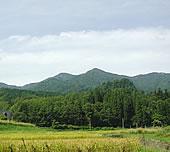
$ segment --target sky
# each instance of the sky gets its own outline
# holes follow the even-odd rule
[[[11,0],[0,0],[0,82],[15,85],[22,85],[33,82],[37,82],[60,73],[65,72],[75,74],[83,73],[93,68],[99,68],[112,73],[121,74],[132,76],[152,72],[163,72],[170,73],[170,0]]]

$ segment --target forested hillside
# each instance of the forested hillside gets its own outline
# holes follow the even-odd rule
[[[16,90],[5,90],[9,93],[3,93],[2,89],[0,94],[1,104],[0,108],[4,110],[11,111],[13,115],[14,120],[36,124],[38,126],[58,128],[66,128],[70,125],[78,126],[101,127],[133,127],[137,126],[140,127],[158,125],[170,125],[170,94],[167,90],[163,90],[159,89],[154,91],[150,93],[147,93],[137,90],[136,86],[132,82],[127,79],[123,79],[119,80],[116,80],[104,83],[94,89],[78,93],[72,93],[64,95],[47,95],[37,94],[34,92],[29,92],[25,91],[19,94],[20,90],[16,93]],[[16,101],[11,102],[11,95]]]
[[[138,90],[141,90],[149,92],[153,91],[160,88],[163,89],[168,89],[170,92],[170,74],[162,73],[152,73],[141,75],[139,75],[132,77],[127,76],[123,75],[119,75],[106,72],[95,68],[83,74],[77,75],[72,75],[64,73],[62,73],[54,77],[50,78],[47,79],[38,83],[30,84],[23,86],[22,89],[32,90],[37,91],[49,91],[61,93],[77,92],[85,90],[94,88],[100,85],[105,82],[115,80],[119,80],[123,78],[126,78],[132,81]]]
[[[114,80],[119,80],[123,78],[126,78],[133,82],[136,87],[138,90],[150,92],[156,90],[160,88],[163,90],[166,89],[170,91],[170,74],[166,73],[152,73],[141,75],[139,75],[132,77],[121,75],[114,74],[103,71],[99,69],[95,68],[83,74],[78,75],[74,75],[66,73],[61,73],[53,77],[47,79],[40,82],[29,84],[26,85],[21,87],[11,86],[4,84],[0,84],[0,88],[15,88],[23,90],[39,91],[48,92],[54,92],[59,94],[63,94],[77,92],[93,89],[98,86],[105,82],[106,82]]]
[[[9,88],[18,89],[19,87],[11,85],[8,85],[4,83],[0,83],[0,88]]]
[[[118,75],[114,75],[110,73],[108,73],[98,69],[95,69],[91,70],[86,73],[79,75],[72,75],[64,73],[62,73],[54,77],[50,78],[38,83],[30,84],[27,85],[22,87],[24,89],[38,91],[48,91],[62,93],[76,92],[83,91],[89,89],[96,88],[94,87],[98,86],[104,82],[123,78],[123,75],[122,77]]]

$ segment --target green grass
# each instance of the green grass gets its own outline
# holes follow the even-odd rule
[[[167,142],[170,143],[170,127],[168,126],[169,127],[159,128],[148,128],[144,129],[140,128],[136,129],[130,129],[128,134],[126,135],[131,136],[137,136],[143,138],[143,137],[149,140],[154,139],[154,140],[158,140],[163,142]]]
[[[111,152],[161,152],[165,150],[163,149],[154,148],[154,145],[149,147],[146,143],[146,146],[142,146],[140,140],[144,137],[146,142],[152,140],[160,141],[162,143],[166,143],[170,144],[170,139],[169,134],[170,130],[169,127],[164,128],[130,129],[121,129],[105,130],[90,130],[92,131],[86,130],[80,130],[74,131],[72,130],[62,131],[46,128],[39,128],[31,124],[21,123],[12,122],[0,121],[0,152],[8,151],[19,152],[29,152],[33,151],[37,152],[46,151],[50,152],[54,151],[67,152],[67,151],[74,152],[82,151],[83,152],[104,152],[102,151]]]
[[[45,130],[44,131],[46,130],[42,129],[41,129],[32,124],[26,123],[20,123],[13,121],[6,121],[0,120],[0,134],[6,134],[13,133],[28,132],[37,132]]]

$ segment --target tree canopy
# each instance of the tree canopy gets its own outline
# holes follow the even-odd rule
[[[52,127],[72,125],[78,126],[101,127],[140,127],[162,125],[170,125],[170,94],[167,90],[163,90],[159,89],[149,93],[142,92],[137,90],[133,83],[127,79],[123,79],[119,80],[116,80],[104,83],[94,89],[82,92],[76,93],[71,93],[64,95],[59,95],[47,93],[33,92],[24,91],[12,89],[3,90],[2,88],[0,91],[0,110],[7,110],[13,112],[13,119],[19,121],[32,123],[38,126],[48,127]]]

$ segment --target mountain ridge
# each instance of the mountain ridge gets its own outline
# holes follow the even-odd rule
[[[0,88],[10,88],[14,89],[19,88],[19,86],[11,85],[9,85],[5,83],[0,82]]]
[[[167,89],[170,90],[170,73],[156,72],[154,72],[146,74],[141,74],[134,76],[130,76],[115,74],[96,68],[95,68],[83,73],[78,75],[74,75],[69,73],[60,73],[56,76],[50,77],[42,81],[28,84],[20,87],[4,84],[6,83],[0,83],[0,88],[11,88],[36,91],[56,92],[61,93],[76,92],[94,88],[103,83],[108,81],[119,80],[125,78],[129,79],[133,82],[137,89],[145,91],[153,91],[159,88],[163,89]]]

